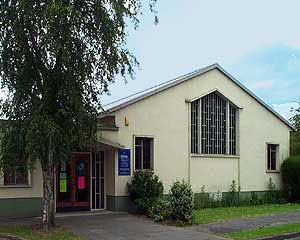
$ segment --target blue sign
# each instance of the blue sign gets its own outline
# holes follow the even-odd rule
[[[121,176],[130,176],[130,149],[120,149],[118,153],[118,175]]]

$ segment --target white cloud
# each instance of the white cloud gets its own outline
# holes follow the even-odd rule
[[[291,47],[300,46],[300,28],[296,26],[300,21],[300,1],[289,0],[283,1],[266,0],[262,1],[256,0],[247,0],[243,1],[233,0],[220,1],[216,0],[189,0],[187,5],[186,1],[172,0],[172,4],[168,1],[158,1],[157,6],[160,23],[154,27],[152,14],[146,14],[142,16],[140,28],[135,32],[130,30],[128,46],[138,58],[141,64],[141,71],[137,71],[136,81],[129,81],[127,85],[120,81],[111,86],[111,97],[103,96],[103,102],[107,102],[171,79],[218,61],[226,69],[235,76],[235,68],[246,55],[258,49],[270,48],[271,46],[284,45]],[[246,86],[252,89],[266,89],[273,84],[270,79],[274,80],[274,76],[270,77],[263,70],[260,78],[267,81],[254,83],[252,87],[246,79],[251,79],[251,69],[248,69],[245,79]],[[264,94],[258,95],[269,103],[281,103],[298,99],[285,98],[285,93],[278,93],[277,100]],[[295,68],[294,64],[290,64],[289,70]],[[283,91],[286,86],[282,86]]]
[[[297,102],[287,102],[289,103],[277,104],[273,104],[273,108],[282,116],[286,119],[288,120],[293,116],[293,112],[291,110],[292,108],[296,108],[300,106],[299,105]]]
[[[267,89],[272,87],[275,81],[273,80],[262,80],[260,81],[256,81],[250,82],[249,87],[250,88],[254,90],[259,89]]]

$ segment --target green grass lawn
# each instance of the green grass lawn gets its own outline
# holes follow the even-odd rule
[[[0,227],[0,233],[4,234],[8,234],[24,238],[30,240],[82,240],[84,239],[60,227],[57,227],[52,230],[48,232],[43,232],[40,228],[35,226],[31,227],[24,226],[20,227],[16,227]]]
[[[202,224],[214,222],[226,221],[226,220],[242,218],[249,217],[263,216],[281,213],[285,213],[289,212],[300,211],[300,204],[269,204],[271,205],[251,206],[241,207],[219,208],[204,209],[200,210],[195,210],[195,214],[194,223],[197,224]]]
[[[252,239],[265,237],[282,235],[284,234],[291,233],[300,232],[300,223],[290,223],[292,224],[287,224],[275,226],[269,226],[255,229],[251,230],[247,230],[238,232],[236,232],[225,234],[223,236],[228,238],[241,240],[248,239]]]

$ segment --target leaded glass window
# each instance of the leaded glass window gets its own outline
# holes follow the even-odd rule
[[[236,109],[230,103],[229,108],[229,154],[232,155],[236,155]]]
[[[191,153],[210,154],[225,154],[236,155],[237,153],[236,148],[237,128],[236,130],[237,120],[237,111],[236,107],[220,94],[216,92],[214,92],[196,100],[191,103]]]
[[[194,153],[198,153],[198,147],[199,138],[198,140],[199,122],[199,113],[198,109],[199,105],[199,101],[193,101],[191,105],[191,116],[192,120],[191,129],[191,139],[192,145],[191,152]]]

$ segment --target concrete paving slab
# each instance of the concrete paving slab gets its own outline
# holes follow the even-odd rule
[[[168,226],[154,223],[150,219],[125,213],[117,213],[101,212],[92,214],[84,213],[82,214],[78,213],[74,214],[70,213],[66,214],[59,214],[56,223],[63,226],[80,235],[90,240],[220,240],[225,239],[206,232],[202,232],[188,227],[184,228],[182,227]],[[42,220],[39,218],[26,218],[24,219],[0,219],[0,226],[8,226],[6,225],[14,226],[39,224]]]
[[[148,239],[155,240],[210,240],[224,239],[222,238],[208,233],[196,231],[190,228],[186,228],[162,225],[154,223],[150,220],[143,217],[140,217],[128,214],[113,214],[109,215],[98,215],[92,216],[70,217],[61,218],[57,219],[57,222],[62,225],[71,229],[78,234],[86,237],[91,240],[144,240]]]

